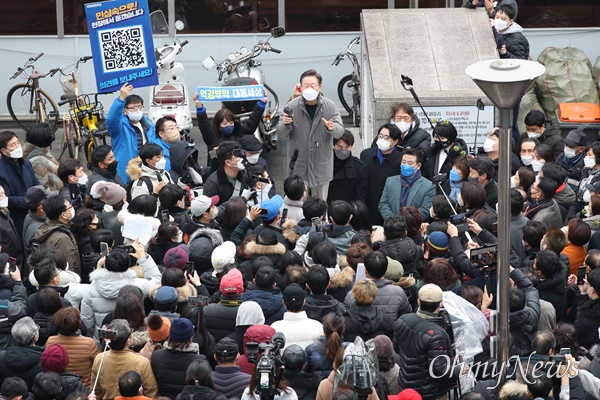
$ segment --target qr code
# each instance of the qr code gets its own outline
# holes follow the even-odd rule
[[[113,72],[145,67],[147,66],[145,55],[145,49],[141,26],[130,26],[132,27],[114,29],[101,31],[99,33],[103,65],[105,72]]]

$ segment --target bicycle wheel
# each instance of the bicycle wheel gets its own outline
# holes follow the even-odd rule
[[[350,116],[354,115],[353,114],[352,105],[353,103],[352,98],[354,90],[353,88],[347,85],[352,82],[352,74],[343,77],[340,81],[338,85],[338,95],[341,102],[343,106]]]
[[[73,136],[74,136],[72,127],[71,126],[72,122],[70,119],[64,121],[63,145],[61,153],[59,157],[59,161],[61,159],[66,149],[68,152],[69,158],[74,158],[74,145],[73,140],[74,140]]]
[[[21,126],[25,131],[39,123],[37,113],[35,101],[35,96],[32,84],[20,83],[10,89],[7,96],[7,107],[11,118]],[[42,111],[42,117],[54,133],[58,128],[58,124],[59,116],[58,107],[48,94],[40,89],[41,100],[44,108]]]

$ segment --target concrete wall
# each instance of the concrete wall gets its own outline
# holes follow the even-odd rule
[[[337,67],[330,65],[336,55],[344,49],[357,32],[346,32],[342,33],[293,33],[272,41],[273,46],[282,50],[281,54],[270,53],[260,57],[268,82],[282,99],[287,99],[301,72],[309,68],[315,68],[323,74],[324,93],[341,107],[337,95],[337,85],[340,78],[351,72],[351,64],[345,60]],[[45,54],[36,65],[42,71],[47,71],[54,67],[69,64],[81,56],[91,54],[87,36],[69,36],[62,39],[49,36],[0,36],[0,120],[8,117],[5,99],[8,91],[14,84],[23,80],[9,80],[10,76],[30,57],[44,50]],[[178,59],[186,66],[190,90],[199,84],[214,84],[217,76],[216,71],[205,71],[199,63],[210,54],[217,60],[225,58],[228,53],[242,46],[252,46],[260,36],[251,34],[228,34],[226,35],[181,35],[180,40],[190,40]],[[600,29],[533,29],[525,32],[531,44],[531,53],[534,58],[547,46],[560,46],[573,45],[584,50],[593,62],[600,53]],[[96,92],[92,63],[87,63],[80,68],[84,82],[84,92]],[[42,86],[53,98],[58,99],[62,92],[56,77],[42,80]],[[135,92],[147,98],[148,90],[144,88]],[[104,102],[106,106],[110,105],[113,97],[107,96]],[[209,106],[209,112],[217,110],[217,104]]]

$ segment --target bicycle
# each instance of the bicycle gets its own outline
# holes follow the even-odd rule
[[[43,52],[34,57],[30,57],[23,67],[19,67],[16,72],[10,79],[15,79],[19,76],[23,76],[28,81],[25,83],[18,83],[10,89],[7,95],[7,108],[12,119],[26,131],[36,125],[41,124],[47,124],[51,128],[53,133],[58,129],[59,117],[58,107],[54,101],[45,91],[40,88],[39,80],[49,75],[53,76],[60,68],[55,68],[44,74],[35,69],[34,63],[45,54]],[[30,69],[31,73],[27,74]]]
[[[59,106],[69,103],[69,112],[63,116],[64,129],[63,146],[59,159],[61,159],[66,149],[71,158],[78,159],[82,147],[87,162],[91,164],[91,156],[94,149],[101,144],[106,144],[106,137],[108,133],[104,125],[104,109],[102,104],[98,100],[99,93],[94,94],[94,102],[90,101],[90,95],[86,94],[81,94],[81,89],[79,86],[80,75],[78,72],[79,64],[93,58],[90,56],[86,56],[81,58],[75,63],[59,69],[61,75],[59,81],[65,93],[61,97],[62,102],[58,102]]]
[[[360,43],[360,37],[352,39],[345,51],[337,55],[332,65],[338,66],[342,59],[347,58],[349,59],[353,66],[353,72],[350,74],[343,77],[338,84],[338,95],[343,106],[352,118],[353,126],[356,127],[360,126],[360,65],[356,54],[350,49],[355,45]]]

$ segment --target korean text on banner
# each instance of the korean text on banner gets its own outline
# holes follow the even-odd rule
[[[91,47],[92,51],[98,92],[103,93],[117,91],[124,83],[130,83],[136,88],[158,84],[158,77],[147,0],[113,0],[86,4],[85,8]]]
[[[223,101],[243,101],[260,100],[265,98],[265,90],[263,85],[247,85],[245,86],[217,87],[197,87],[198,101],[202,102]]]

